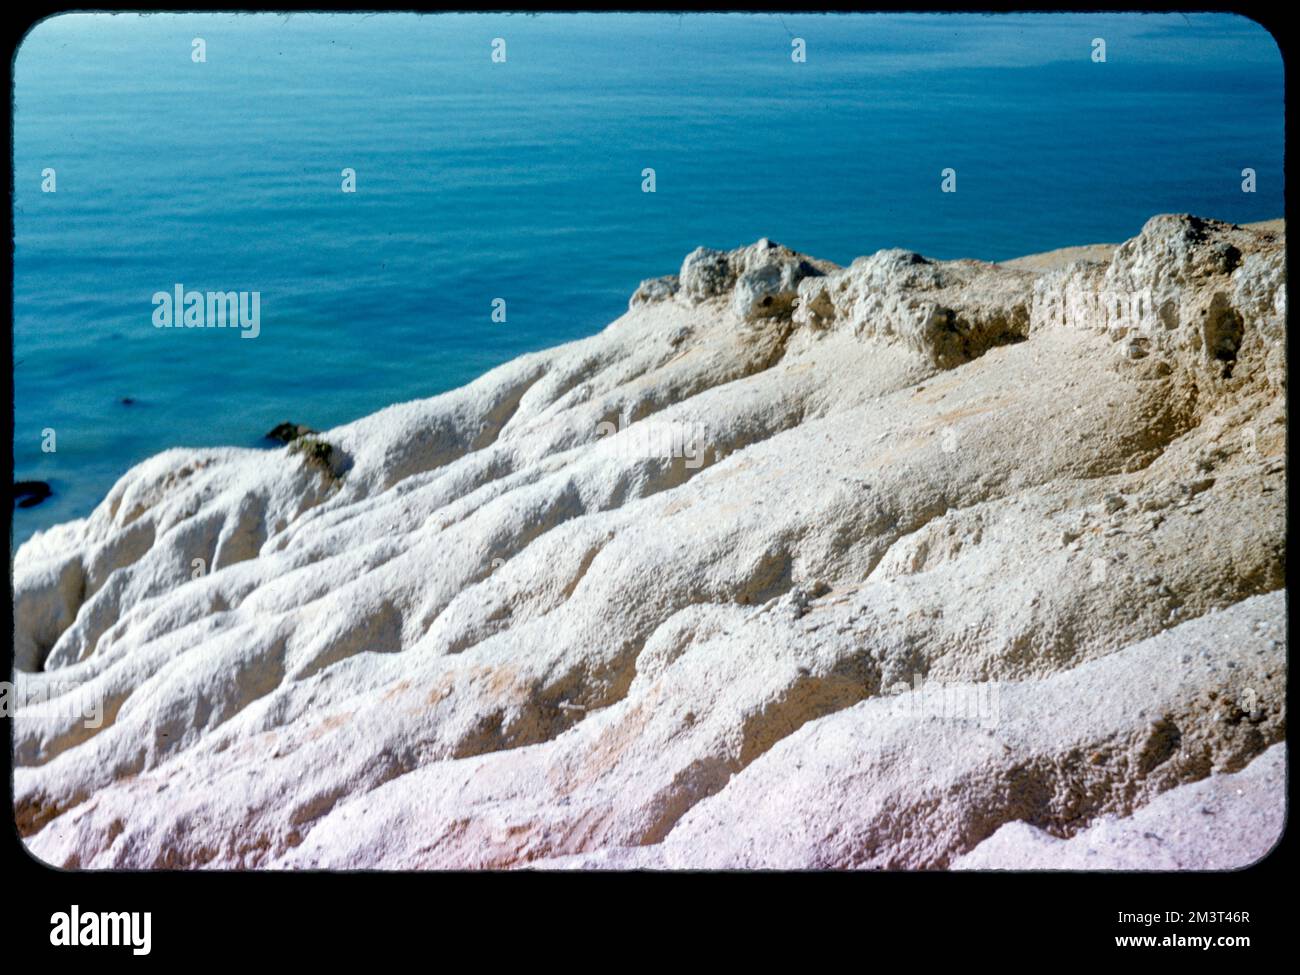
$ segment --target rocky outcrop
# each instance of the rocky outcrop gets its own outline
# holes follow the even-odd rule
[[[972,261],[938,263],[906,250],[889,250],[855,261],[849,268],[800,283],[800,322],[815,328],[848,328],[861,337],[901,342],[942,368],[950,368],[978,356],[992,346],[1026,339],[1030,326],[1031,275]]]
[[[1232,870],[1258,861],[1269,854],[1282,836],[1286,815],[1286,746],[1277,743],[1239,772],[1217,775],[1169,790],[1128,818],[1101,817],[1085,830],[1063,840],[1023,822],[1010,823],[952,864],[954,869],[1155,870]]]
[[[765,238],[750,246],[727,252],[701,247],[686,256],[679,274],[644,281],[633,295],[629,307],[680,297],[689,304],[696,305],[718,298],[725,298],[731,314],[741,320],[788,319],[793,311],[801,282],[808,278],[819,277],[835,269],[835,265],[798,254]]]
[[[15,506],[25,508],[34,507],[52,495],[52,490],[49,484],[43,481],[31,481],[26,480],[15,482],[12,490]]]
[[[264,439],[277,441],[283,444],[288,444],[300,438],[314,434],[318,432],[307,426],[289,421],[283,421],[264,434]]]
[[[16,554],[17,693],[49,700],[15,719],[17,820],[31,852],[54,865],[89,867],[948,867],[1008,834],[1037,851],[1244,768],[1285,738],[1285,312],[1283,232],[1159,216],[1105,260],[1007,267],[885,250],[841,269],[766,241],[733,252],[695,250],[676,275],[642,283],[625,314],[597,336],[507,363],[464,388],[294,441],[297,451],[171,450],[129,471],[90,517],[38,534]],[[104,704],[94,729],[67,702],[90,695]]]

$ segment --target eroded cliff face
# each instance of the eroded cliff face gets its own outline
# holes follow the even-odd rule
[[[676,275],[644,282],[624,315],[595,337],[507,363],[466,387],[324,432],[310,450],[169,450],[127,473],[92,516],[36,536],[15,559],[17,694],[58,693],[45,709],[18,711],[15,816],[33,854],[56,865],[87,867],[946,867],[1007,826],[972,862],[996,867],[1017,828],[1056,842],[1139,811],[1163,792],[1243,768],[1285,737],[1285,273],[1283,232],[1163,215],[1100,262],[937,262],[895,249],[838,268],[764,240],[735,252],[696,250]],[[98,729],[58,703],[76,694],[106,702]]]

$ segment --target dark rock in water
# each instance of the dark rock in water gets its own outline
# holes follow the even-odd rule
[[[41,481],[20,481],[13,484],[13,496],[15,504],[19,507],[27,508],[35,506],[52,495],[52,491],[48,483]]]
[[[279,424],[264,435],[266,439],[274,440],[287,444],[301,437],[318,432],[307,426],[286,421]]]

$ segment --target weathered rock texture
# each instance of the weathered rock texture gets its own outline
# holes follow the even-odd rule
[[[1243,769],[1285,737],[1285,274],[1283,230],[1164,215],[1098,261],[938,262],[895,249],[837,268],[766,241],[732,252],[695,250],[677,275],[643,283],[625,315],[595,337],[506,363],[465,388],[314,435],[309,450],[170,450],[128,472],[91,517],[37,535],[16,554],[17,693],[56,695],[16,719],[16,818],[32,853],[67,867],[940,867],[1062,862],[1097,822],[1137,818],[1162,797]],[[105,701],[103,726],[91,729],[66,702],[90,693]],[[1163,853],[1133,846],[1127,863],[1164,865]],[[1274,838],[1252,835],[1230,847],[1252,857]],[[1273,819],[1243,816],[1242,829],[1268,831]],[[1197,822],[1193,806],[1172,804],[1169,815]]]
[[[1277,743],[1240,772],[1217,775],[1167,791],[1132,816],[1118,820],[1104,818],[1066,840],[1021,822],[1009,824],[952,864],[954,869],[1160,870],[1233,869],[1263,859],[1282,836],[1286,813],[1285,746]]]

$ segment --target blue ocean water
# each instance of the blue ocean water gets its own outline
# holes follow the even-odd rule
[[[764,236],[839,263],[886,246],[993,260],[1075,244],[1125,239],[1155,212],[1190,212],[1244,223],[1283,215],[1283,63],[1273,39],[1253,21],[1226,15],[65,15],[37,24],[15,57],[14,477],[50,481],[54,497],[14,514],[13,544],[47,525],[87,514],[129,466],[172,445],[264,445],[260,434],[286,418],[324,429],[396,402],[455,388],[512,356],[596,332],[621,312],[640,279],[674,271],[694,246],[734,247]],[[154,329],[152,295],[175,287],[261,292],[261,329],[255,340],[226,329]],[[956,169],[958,193],[940,193],[940,171]],[[340,192],[344,167],[356,170],[357,193]],[[1257,193],[1240,191],[1244,167],[1257,171]],[[791,61],[793,37],[805,39],[807,62]],[[656,170],[656,193],[642,193],[642,169]],[[507,322],[491,320],[493,298],[506,299]],[[57,193],[41,192],[44,169],[56,170]],[[1092,62],[1092,39],[1106,40],[1106,63]],[[496,37],[507,41],[504,64],[489,57]],[[193,38],[206,42],[206,62],[191,60]],[[45,429],[55,430],[57,451],[42,452]]]

